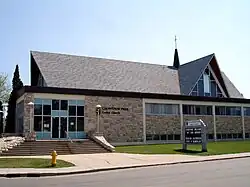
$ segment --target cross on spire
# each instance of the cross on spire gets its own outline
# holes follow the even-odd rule
[[[175,34],[175,49],[177,49],[177,39]]]
[[[174,60],[173,66],[177,69],[178,69],[180,65],[178,53],[177,46],[177,39],[175,35],[175,47]]]

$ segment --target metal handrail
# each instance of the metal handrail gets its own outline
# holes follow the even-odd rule
[[[73,142],[69,135],[67,131],[64,132],[67,134],[67,138],[69,139],[72,144]]]

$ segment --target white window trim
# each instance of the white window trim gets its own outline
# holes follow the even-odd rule
[[[198,82],[200,80],[204,73],[206,69],[207,67],[211,73],[214,78],[216,83],[219,87],[221,91],[223,96],[227,98],[226,94],[225,93],[223,88],[222,90],[222,87],[219,82],[216,76],[215,75],[215,74],[212,69],[210,64],[208,64],[205,69],[204,69],[194,85],[188,95],[191,95],[193,91],[193,90]],[[216,90],[216,95],[217,93],[217,88]],[[197,90],[198,92],[198,88],[197,86]],[[211,92],[211,87],[210,90]],[[211,96],[211,93],[210,94]]]
[[[212,74],[212,75],[214,78],[216,83],[219,87],[221,91],[223,96],[226,97],[227,97],[223,89],[222,88],[222,87],[219,82],[216,76],[215,77],[215,73],[213,71],[211,65],[210,67],[210,63],[208,66],[209,70]],[[216,90],[216,95],[217,93],[217,88]]]
[[[211,81],[209,75],[207,75],[203,74],[203,78],[204,90],[204,95],[208,93],[209,93],[210,96],[211,94],[211,86],[210,85]],[[210,92],[205,92],[208,91]]]
[[[179,100],[175,100],[159,99],[152,99],[144,98],[144,102],[147,103],[153,103],[170,104],[179,104],[196,105],[207,105],[224,106],[239,106],[250,107],[250,104],[242,103],[230,103],[218,102],[206,101],[200,102],[202,101],[191,101]]]

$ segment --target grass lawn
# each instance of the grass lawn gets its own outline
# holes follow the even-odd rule
[[[57,160],[57,164],[55,167],[51,167],[51,159],[30,158],[1,158],[0,156],[0,168],[54,168],[69,167],[74,166],[74,164],[61,160]]]
[[[208,152],[201,152],[201,145],[188,145],[188,150],[185,152],[182,151],[182,144],[167,144],[147,145],[125,146],[118,146],[115,148],[116,152],[126,153],[145,154],[182,154],[203,155],[211,155],[228,154],[235,153],[250,152],[250,141],[235,141],[233,142],[212,142],[207,144],[207,146]]]

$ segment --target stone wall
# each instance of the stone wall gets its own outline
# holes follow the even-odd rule
[[[250,133],[250,116],[244,116],[244,121],[245,129],[245,133]]]
[[[181,123],[180,116],[178,115],[169,116],[151,115],[146,115],[146,134],[181,134]]]
[[[188,115],[184,115],[183,117],[184,123],[187,121],[193,120],[197,120],[201,119],[207,126],[207,132],[208,134],[212,134],[214,133],[214,129],[213,116],[198,116]]]
[[[87,96],[85,96],[85,118],[86,122],[85,129],[86,132],[95,131],[97,126],[96,105],[99,104],[103,107],[103,112],[100,117],[100,132],[103,132],[105,138],[110,142],[130,142],[143,141],[143,112],[142,99],[138,98],[131,98],[111,97]],[[116,109],[108,109],[113,106]]]
[[[219,133],[242,133],[242,119],[239,115],[239,117],[233,116],[216,116],[216,132]]]
[[[32,125],[33,123],[33,119],[34,111],[33,107],[35,106],[29,106],[28,103],[30,102],[34,102],[34,97],[32,93],[25,93],[24,96],[24,116],[23,120],[24,118],[23,129],[23,133],[27,134],[30,130],[30,121],[31,123]],[[30,114],[31,116],[31,122],[30,119]],[[33,127],[32,128],[33,130]]]

